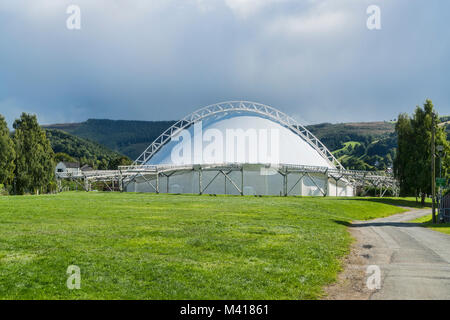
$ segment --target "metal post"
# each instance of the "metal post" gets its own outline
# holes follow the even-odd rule
[[[303,179],[304,173],[303,176],[301,176],[299,183],[300,192],[300,196],[303,196]],[[298,174],[301,175],[301,173]]]
[[[338,186],[339,188],[338,184],[339,180],[337,179],[335,179],[336,185],[336,196],[337,198],[339,194],[338,191]]]
[[[436,184],[435,177],[435,130],[434,113],[431,114],[432,118],[432,126],[431,131],[432,129],[431,150],[431,169],[432,173],[431,176],[432,182],[431,180],[432,188],[432,223],[435,224],[436,222],[435,205],[436,191],[436,187],[435,182]]]
[[[438,208],[438,215],[439,221],[437,221],[439,224],[441,217],[442,219],[442,186],[441,184],[439,185],[438,194],[437,206]],[[437,148],[439,159],[439,175],[440,181],[442,178],[442,157],[443,157],[445,153],[443,153],[444,148],[443,145],[438,145]]]
[[[441,220],[439,219],[443,219],[442,215],[443,210],[442,199],[443,198],[442,193],[442,187],[440,184],[439,189],[439,207],[438,211],[439,221],[438,220],[439,224]],[[442,178],[442,158],[441,154],[439,158],[440,162],[440,178]]]
[[[245,195],[244,194],[244,167],[242,164],[241,171],[241,196]]]
[[[156,177],[156,193],[159,194],[159,172],[157,172]]]
[[[202,195],[202,170],[200,166],[199,171],[199,195]]]
[[[361,196],[364,196],[365,194],[365,186],[366,178],[366,174],[363,175],[362,186],[362,192]]]
[[[167,177],[166,182],[167,182],[166,187],[166,192],[168,195],[169,191],[169,175],[166,175],[166,179]]]

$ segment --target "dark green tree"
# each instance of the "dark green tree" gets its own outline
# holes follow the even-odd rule
[[[12,140],[4,117],[0,114],[0,184],[6,185],[11,183],[14,175],[15,163],[14,164],[15,156],[14,144]]]
[[[16,185],[16,193],[23,194],[27,192],[38,193],[47,192],[52,184],[54,176],[54,153],[46,136],[45,132],[39,125],[36,116],[25,113],[22,113],[21,117],[14,122],[13,128],[15,129],[14,136],[14,140],[16,155],[15,167]]]
[[[356,157],[349,157],[347,158],[342,160],[341,162],[343,166],[347,169],[352,170],[369,170],[368,166],[365,162],[360,159]]]
[[[55,158],[54,159],[56,163],[61,162],[76,162],[76,159],[67,154],[63,152],[59,152],[55,154]]]
[[[128,157],[124,156],[120,156],[110,161],[109,164],[108,169],[113,170],[117,170],[119,166],[124,166],[131,165],[132,162]]]
[[[443,160],[443,176],[446,176],[446,172],[449,162],[450,148],[444,128],[439,126],[439,118],[435,111],[431,100],[427,100],[422,108],[417,106],[412,119],[406,114],[400,114],[396,126],[396,130],[398,137],[398,145],[396,155],[394,162],[394,171],[396,178],[400,181],[401,196],[411,195],[420,196],[423,205],[426,195],[431,193],[431,139],[433,126],[435,131],[435,145],[443,145],[446,156]],[[436,176],[439,176],[439,160],[437,157],[436,170]]]

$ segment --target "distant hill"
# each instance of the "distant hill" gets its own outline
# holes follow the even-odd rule
[[[316,136],[330,149],[346,168],[366,170],[384,169],[391,166],[394,158],[397,141],[394,122],[361,122],[357,123],[341,123],[337,124],[325,123],[306,126]],[[55,129],[62,130],[73,135],[99,143],[116,152],[127,156],[133,160],[137,158],[145,149],[151,143],[165,130],[171,126],[176,121],[137,121],[115,120],[90,119],[84,122],[78,123],[58,124],[43,126],[47,129]],[[446,126],[449,131],[450,126]]]
[[[343,142],[352,141],[359,141],[362,139],[368,141],[372,138],[379,138],[390,134],[395,131],[395,123],[391,122],[359,122],[357,123],[341,123],[337,124],[325,123],[307,126],[306,128],[312,132],[323,143],[332,151],[341,148]]]
[[[112,150],[125,155],[134,160],[144,151],[146,147],[166,129],[176,122],[174,121],[137,121],[115,120],[90,119],[81,123],[58,124],[43,126],[47,129],[56,129],[64,131],[76,136],[96,142]]]
[[[391,167],[395,156],[395,151],[397,144],[397,138],[395,132],[395,123],[391,122],[362,122],[358,123],[345,123],[335,124],[325,123],[313,125],[307,127],[321,142],[325,144],[329,149],[347,169],[364,170],[379,170]]]
[[[105,169],[109,166],[110,162],[118,158],[122,157],[122,155],[103,146],[96,142],[91,141],[76,136],[60,130],[45,128],[46,135],[49,140],[53,150],[56,153],[65,153],[83,165],[84,164],[88,164],[95,168],[101,168]]]

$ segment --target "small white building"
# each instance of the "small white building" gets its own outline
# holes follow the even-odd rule
[[[81,170],[78,162],[60,162],[56,165],[55,172],[56,174],[60,173],[79,174]]]

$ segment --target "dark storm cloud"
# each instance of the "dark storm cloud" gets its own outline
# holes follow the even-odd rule
[[[450,47],[447,16],[450,5],[443,1],[379,0],[364,1],[348,0],[337,1],[259,0],[211,0],[53,1],[49,0],[23,1],[11,0],[0,3],[0,113],[6,115],[10,123],[23,111],[37,113],[43,123],[82,121],[88,118],[133,119],[151,120],[177,119],[199,107],[221,101],[238,99],[253,100],[276,107],[304,122],[390,120],[400,112],[409,112],[428,97],[432,98],[441,114],[450,114],[450,94],[447,87],[450,64],[448,60]],[[370,32],[366,27],[366,9],[371,3],[381,6],[382,30]],[[66,8],[70,3],[81,7],[81,30],[67,30],[66,25]]]

